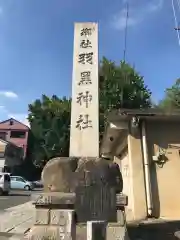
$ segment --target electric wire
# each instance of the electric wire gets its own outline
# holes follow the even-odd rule
[[[178,29],[179,28],[177,18],[175,9],[174,0],[172,0],[172,6],[174,18],[175,24],[175,26],[177,30],[176,29],[177,33],[178,43],[180,47],[180,35]]]
[[[177,5],[180,13],[180,0],[177,0]]]

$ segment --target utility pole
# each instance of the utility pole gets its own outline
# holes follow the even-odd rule
[[[124,58],[123,56],[124,63],[126,61],[126,57],[127,43],[127,33],[128,25],[129,11],[129,5],[127,1],[127,10],[126,19],[125,32],[124,47]]]
[[[128,27],[129,11],[129,5],[128,0],[127,1],[127,7],[126,18],[125,33],[124,44],[124,48],[123,65],[126,64],[127,44],[127,33]],[[124,72],[123,73],[124,77],[121,89],[121,107],[123,107],[124,99],[124,86],[127,82],[127,74],[125,69],[123,69]]]

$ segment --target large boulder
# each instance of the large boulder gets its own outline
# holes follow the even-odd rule
[[[98,182],[105,183],[103,184],[107,184],[110,186],[115,187],[117,193],[118,193],[122,192],[123,188],[123,182],[122,175],[119,168],[118,164],[109,160],[108,160],[101,158],[80,158],[78,162],[78,166],[76,170],[77,175],[76,178],[77,179],[76,184],[85,185],[90,185],[96,182],[98,185]]]
[[[81,184],[86,185],[92,185],[95,181],[98,185],[98,182],[102,182],[116,188],[116,193],[122,192],[123,184],[122,176],[118,165],[110,160],[106,160],[102,158],[83,158],[77,159],[79,158],[65,157],[57,157],[59,158],[54,158],[49,161],[45,166],[42,172],[42,179],[44,187],[44,192],[64,192],[66,193],[75,191],[76,186]]]
[[[78,158],[62,157],[58,157],[52,159],[48,161],[43,170],[42,173],[41,177],[43,182],[45,192],[65,192],[65,193],[74,191],[75,179],[75,171],[77,167],[78,162]]]

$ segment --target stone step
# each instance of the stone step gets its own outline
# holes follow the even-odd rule
[[[57,205],[72,205],[72,209],[75,203],[75,193],[70,193],[52,192],[45,192],[43,193],[36,193],[31,195],[31,197],[32,203],[36,205],[37,206],[45,206],[50,204]],[[122,194],[116,194],[116,201],[117,207],[120,206],[127,206],[128,202],[128,198],[126,195]]]

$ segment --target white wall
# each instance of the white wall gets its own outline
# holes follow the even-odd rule
[[[3,169],[5,164],[5,159],[2,159],[1,157],[0,162],[0,171],[1,173]]]
[[[132,190],[132,186],[130,181],[129,170],[129,163],[128,152],[126,151],[120,158],[116,157],[115,157],[114,161],[119,165],[122,175],[123,179],[123,195],[124,193],[127,197],[128,195],[128,206],[126,208],[126,217],[127,221],[131,221],[133,217],[133,212],[132,214],[133,209],[133,205]]]

